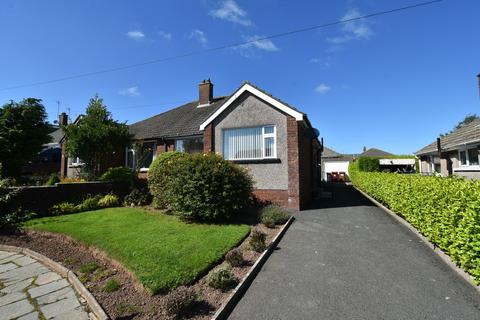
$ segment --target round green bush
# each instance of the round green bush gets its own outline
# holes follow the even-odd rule
[[[150,166],[148,174],[148,183],[150,191],[153,197],[153,204],[155,207],[163,209],[168,208],[169,198],[167,195],[168,190],[169,190],[167,185],[170,181],[170,177],[177,160],[185,156],[187,154],[180,152],[174,151],[172,152],[164,152],[157,156]]]
[[[274,228],[277,224],[278,225],[286,223],[289,218],[287,211],[277,206],[275,206],[271,205],[264,208],[261,213],[261,222],[266,226],[270,228]]]
[[[99,179],[100,181],[119,182],[127,182],[132,183],[136,180],[136,175],[134,171],[133,172],[130,168],[124,167],[111,167],[113,168],[109,168],[106,172],[101,175]]]
[[[245,261],[244,260],[242,252],[240,248],[234,248],[226,254],[225,259],[232,267],[238,267],[244,264]]]
[[[252,178],[245,169],[231,162],[225,160],[220,156],[214,153],[206,154],[189,154],[176,152],[169,155],[162,155],[151,165],[148,178],[150,190],[154,198],[154,204],[171,210],[184,219],[188,220],[205,221],[222,220],[230,218],[250,203],[252,187]]]
[[[207,276],[206,281],[207,285],[213,288],[218,289],[224,290],[229,288],[237,281],[230,266],[222,266],[218,268],[211,271]]]
[[[252,231],[249,242],[251,249],[257,252],[263,252],[267,247],[266,243],[266,239],[267,235],[263,232],[256,229]]]
[[[199,296],[193,287],[188,287],[182,286],[167,294],[164,299],[164,307],[167,313],[172,316],[176,316],[177,319],[189,313],[194,307],[197,302],[201,300]]]

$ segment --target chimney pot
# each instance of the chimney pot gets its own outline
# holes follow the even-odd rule
[[[213,100],[213,84],[210,79],[206,79],[208,80],[203,80],[199,85],[199,105],[206,105],[210,104]]]
[[[64,112],[62,112],[59,116],[59,117],[58,121],[59,125],[64,125],[62,126],[68,125],[68,115]]]

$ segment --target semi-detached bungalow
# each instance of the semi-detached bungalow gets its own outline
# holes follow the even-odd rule
[[[426,146],[415,153],[420,160],[420,172],[426,174],[439,174],[443,176],[456,175],[474,179],[480,179],[480,165],[479,158],[480,136],[480,119],[476,119],[468,124],[455,130],[451,133],[439,138],[440,139]]]
[[[220,154],[226,159],[247,167],[253,176],[254,184],[254,195],[260,200],[275,203],[288,208],[303,209],[310,200],[320,178],[319,162],[321,146],[318,137],[318,130],[313,128],[306,114],[247,82],[243,84],[229,96],[213,97],[213,83],[209,80],[204,80],[199,85],[199,99],[130,125],[130,129],[135,141],[134,147],[126,151],[121,164],[139,170],[142,177],[147,177],[149,166],[159,153],[176,150],[187,152],[215,152]]]

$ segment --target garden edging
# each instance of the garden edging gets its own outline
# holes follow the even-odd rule
[[[277,246],[279,242],[293,221],[295,217],[291,216],[275,237],[271,243],[265,251],[261,255],[245,276],[241,281],[235,288],[228,298],[216,312],[210,320],[222,320],[227,318],[230,313],[246,291],[270,255]]]
[[[106,320],[110,319],[94,297],[84,286],[73,272],[58,263],[47,257],[39,253],[26,248],[22,248],[13,246],[5,245],[0,244],[0,250],[24,254],[30,257],[35,259],[41,263],[47,266],[51,269],[67,279],[79,295],[86,300],[86,302],[90,310],[98,320]]]
[[[424,236],[413,226],[409,222],[405,220],[400,216],[373,198],[369,195],[352,184],[352,186],[364,196],[372,202],[378,207],[387,213],[391,216],[398,222],[407,228],[426,244],[440,259],[462,278],[467,282],[474,287],[477,292],[480,293],[480,285],[476,285],[472,277],[466,272],[455,264],[455,262],[442,250],[430,241]]]

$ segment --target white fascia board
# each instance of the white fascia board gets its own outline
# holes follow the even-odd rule
[[[247,83],[246,83],[234,94],[214,113],[204,122],[200,126],[200,130],[202,131],[216,118],[224,111],[240,96],[247,91],[270,104],[282,111],[293,117],[298,121],[304,120],[303,114],[297,111],[277,100],[259,90]]]

